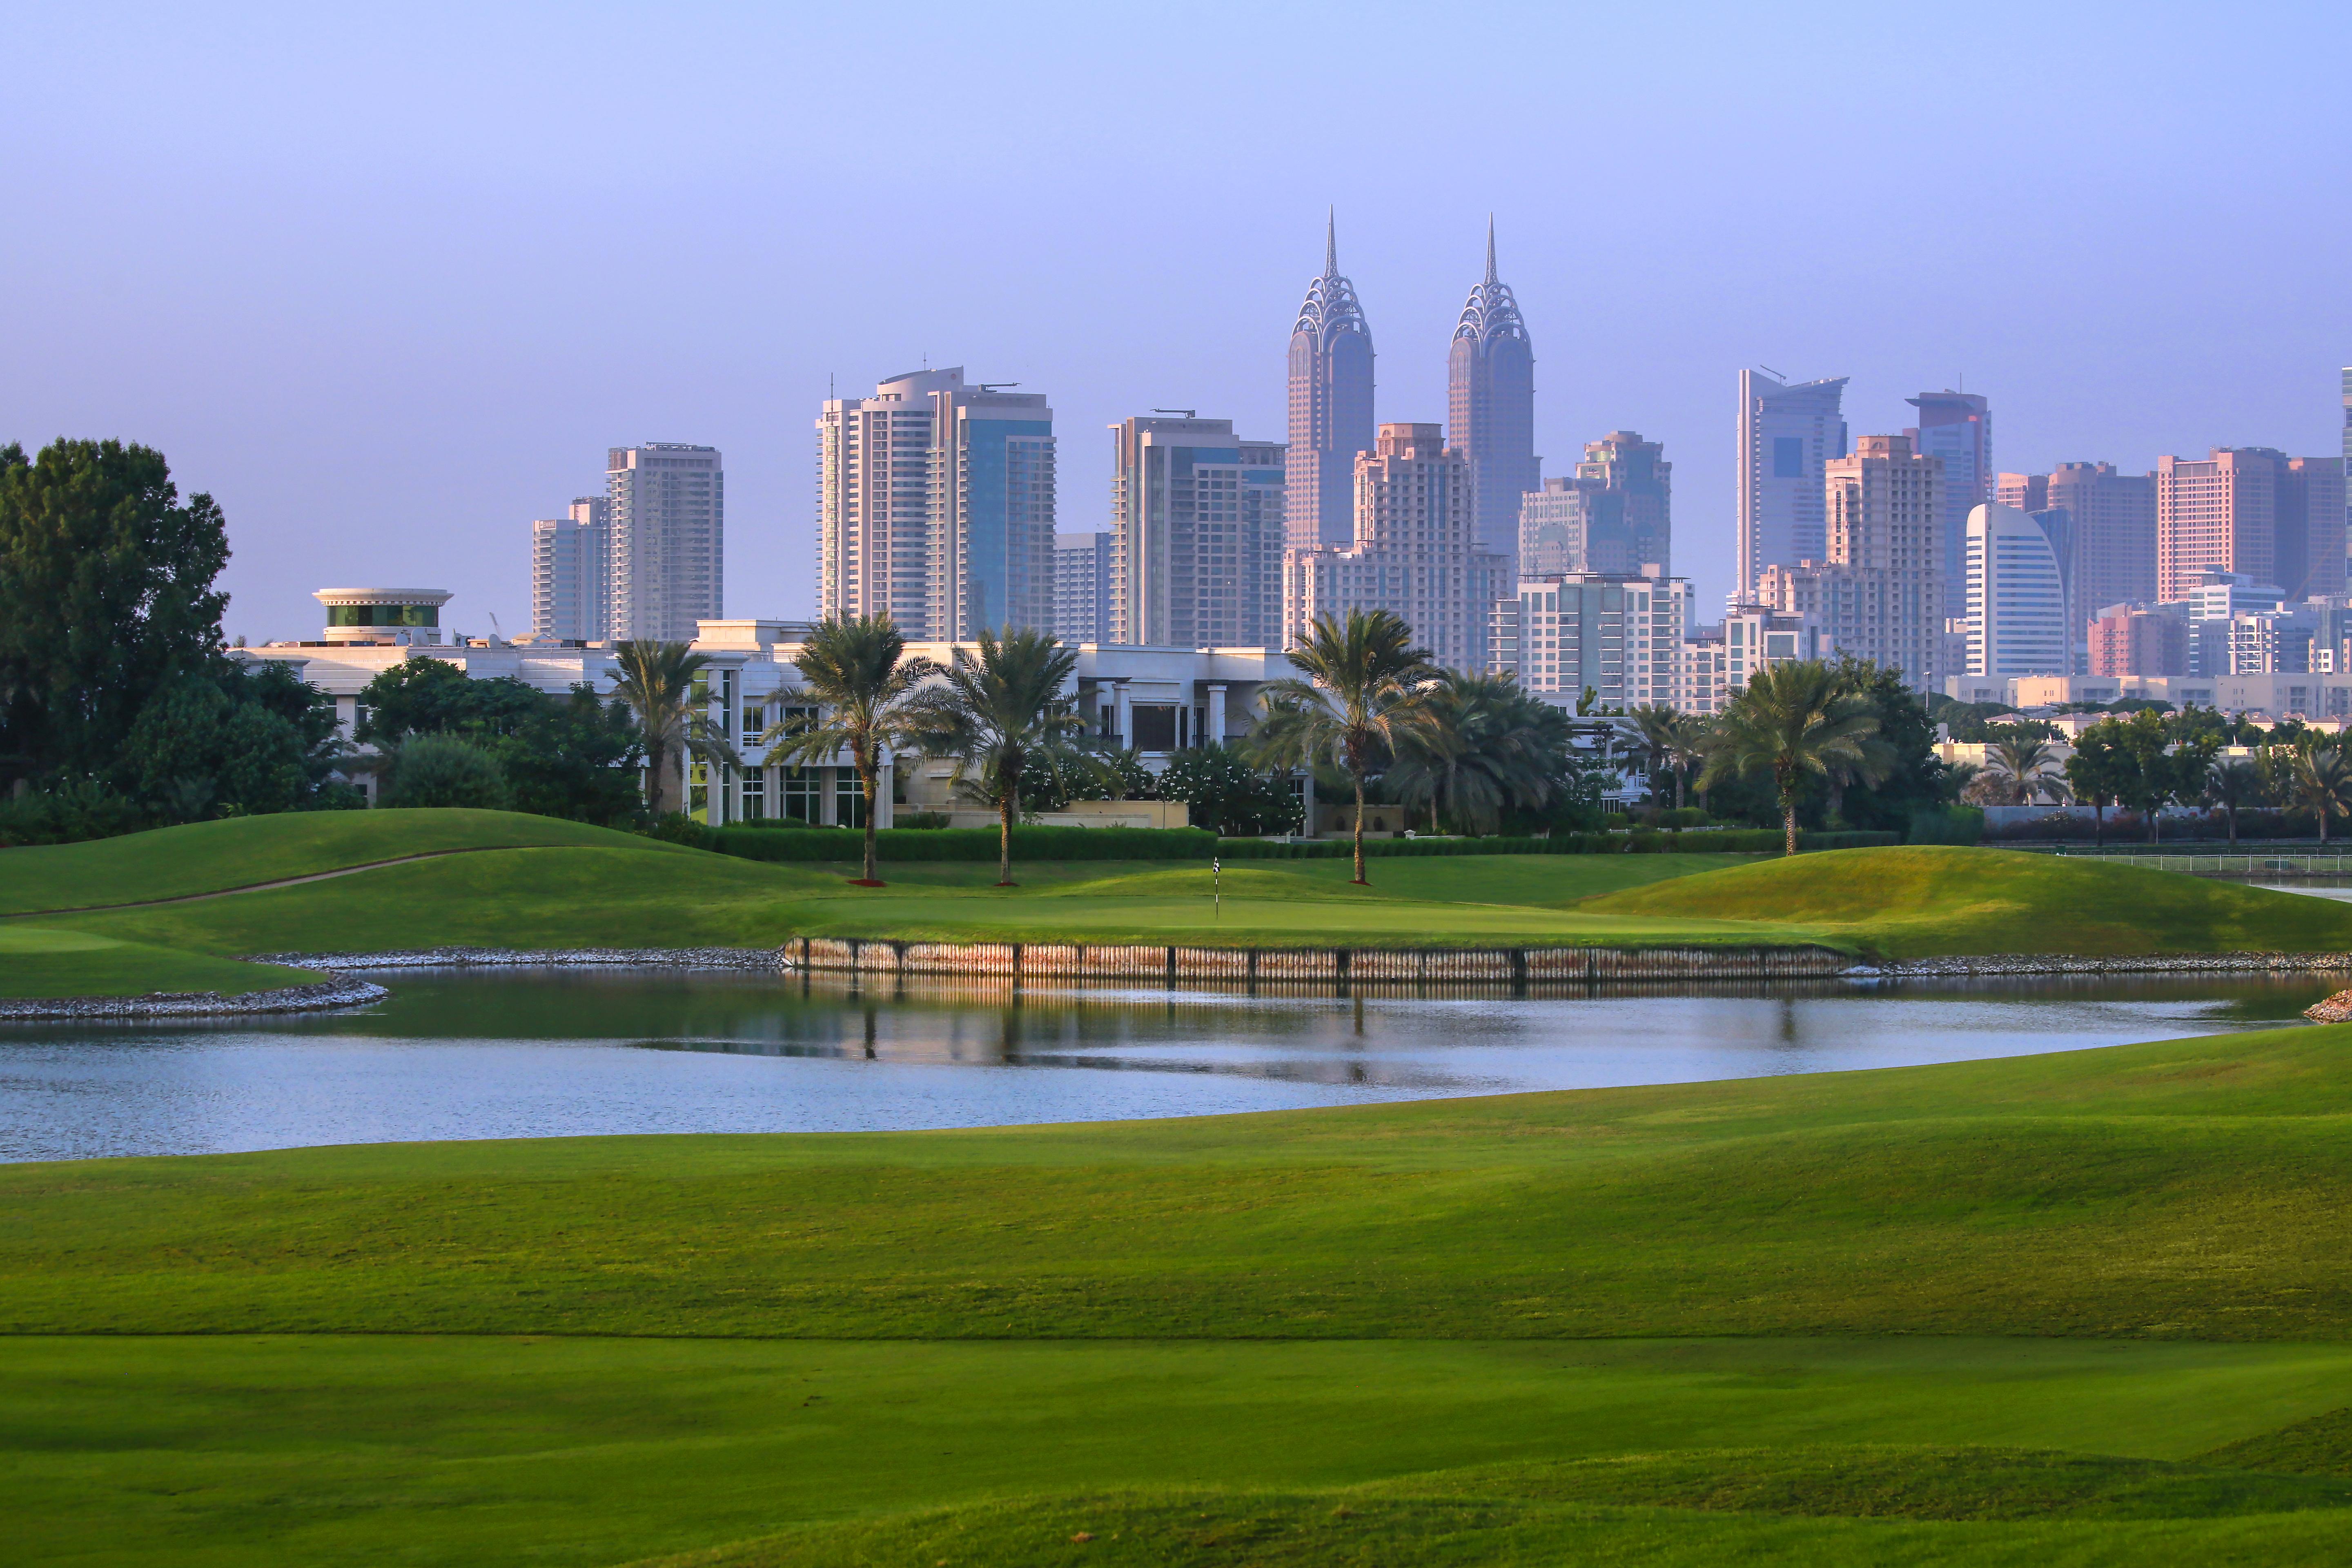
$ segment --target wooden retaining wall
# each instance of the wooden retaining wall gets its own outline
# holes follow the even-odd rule
[[[1507,984],[1678,978],[1759,979],[1834,976],[1853,967],[1852,957],[1820,947],[1613,949],[1586,946],[1501,949],[1227,948],[1152,944],[964,943],[805,937],[787,939],[779,954],[785,967],[895,976],[935,974],[1016,979],[1092,979],[1173,984],[1180,981],[1259,982],[1484,983]]]

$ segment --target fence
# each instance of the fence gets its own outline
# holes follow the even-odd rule
[[[2082,853],[2061,850],[2065,857],[2209,877],[2322,877],[2352,876],[2352,852],[2286,853],[2266,851],[2212,854],[2201,853],[2126,852]]]

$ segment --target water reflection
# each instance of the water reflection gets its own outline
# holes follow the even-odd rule
[[[324,1142],[637,1132],[875,1130],[1180,1115],[1398,1099],[1849,1069],[2040,1052],[2289,1021],[2343,977],[2070,977],[2021,982],[1648,984],[1509,993],[1488,987],[1133,991],[940,982],[861,987],[853,977],[696,976],[555,971],[498,974],[406,972],[387,975],[392,999],[358,1014],[205,1024],[17,1026],[0,1032],[0,1159],[264,1148]]]

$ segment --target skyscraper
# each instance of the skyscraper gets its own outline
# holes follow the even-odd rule
[[[719,618],[723,613],[723,476],[720,454],[715,447],[678,443],[650,442],[608,451],[606,499],[610,527],[610,636],[616,639],[685,641],[695,638],[698,620]]]
[[[1518,548],[1521,496],[1540,489],[1540,459],[1533,450],[1533,362],[1531,343],[1511,289],[1498,279],[1491,218],[1484,280],[1472,290],[1459,318],[1449,354],[1449,445],[1464,453],[1470,464],[1475,545],[1489,552],[1510,557]]]
[[[1966,615],[1967,579],[1963,553],[1968,537],[1968,519],[1976,507],[1995,500],[1989,404],[1984,396],[1947,390],[1922,394],[1906,401],[1919,411],[1919,426],[1904,432],[1911,438],[1914,451],[1943,459],[1946,500],[1944,577],[1948,597],[1947,614],[1955,617]]]
[[[1785,614],[1814,616],[1830,648],[1900,670],[1915,690],[1937,690],[1944,675],[1943,500],[1941,462],[1912,451],[1907,436],[1862,437],[1853,454],[1825,463],[1826,561],[1767,565],[1759,577],[1758,600]]]
[[[2029,513],[2012,506],[1990,501],[1972,508],[1967,519],[1963,554],[1968,637],[1967,674],[1984,676],[2068,675],[2075,673],[2074,646],[2083,626],[2075,612],[2066,573],[2068,516],[2062,508]]]
[[[1847,430],[1840,407],[1846,377],[1787,385],[1760,369],[1741,371],[1738,425],[1738,564],[1740,595],[1750,593],[1767,566],[1827,559],[1824,504],[1824,465],[1846,456]]]
[[[565,518],[536,520],[532,524],[532,632],[535,637],[558,640],[599,640],[609,637],[611,592],[609,504],[605,497],[575,498]]]
[[[1402,616],[1440,665],[1471,673],[1486,668],[1490,615],[1495,601],[1513,592],[1510,558],[1478,550],[1473,542],[1468,459],[1445,447],[1437,425],[1390,423],[1380,426],[1376,450],[1357,459],[1355,537],[1348,546],[1290,550],[1285,557],[1285,647],[1299,646],[1318,615],[1386,608]]]
[[[1106,531],[1076,532],[1057,532],[1055,536],[1055,608],[1053,632],[1067,647],[1108,641],[1111,534]]]
[[[824,616],[887,614],[910,640],[968,640],[982,627],[1050,627],[1055,615],[1055,440],[1046,396],[966,384],[961,367],[908,373],[883,381],[872,397],[827,400],[820,413],[819,609]]]
[[[2161,456],[2157,472],[2158,595],[2167,602],[2186,600],[2209,571],[2243,574],[2264,583],[2275,583],[2279,477],[2286,462],[2284,454],[2268,448],[2216,448],[2203,460]]]
[[[1281,635],[1286,463],[1282,444],[1237,438],[1229,419],[1139,416],[1114,426],[1115,468],[1113,479],[1108,642],[1185,647],[1276,647]]]
[[[1287,545],[1293,549],[1347,544],[1353,536],[1354,472],[1357,455],[1372,450],[1375,441],[1373,352],[1369,329],[1350,281],[1337,271],[1335,216],[1327,226],[1327,263],[1322,274],[1311,281],[1294,328],[1288,353],[1288,435],[1286,508]]]
[[[1643,440],[1637,432],[1619,430],[1588,445],[1572,478],[1552,478],[1541,489],[1520,497],[1517,552],[1519,579],[1531,580],[1566,573],[1630,575],[1655,567],[1661,574],[1671,573],[1671,464],[1664,459],[1662,444]]]
[[[2344,461],[2340,457],[2286,458],[2279,477],[2276,508],[2275,578],[2290,601],[2344,595],[2346,588],[2346,488]]]

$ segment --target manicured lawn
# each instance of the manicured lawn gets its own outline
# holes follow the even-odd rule
[[[317,983],[319,973],[277,965],[253,964],[79,931],[0,923],[0,999],[41,998],[144,994],[150,992],[214,992],[233,994]]]
[[[0,1340],[0,1490],[15,1563],[218,1566],[260,1562],[603,1565],[818,1524],[811,1556],[719,1555],[713,1562],[1028,1563],[1088,1529],[1113,1562],[1480,1562],[1488,1556],[1394,1557],[1433,1531],[1526,1529],[1481,1546],[1575,1544],[1571,1563],[1666,1531],[1675,1542],[1885,1541],[1858,1521],[1791,1521],[1785,1513],[2141,1517],[2345,1506],[2346,1481],[2179,1469],[2191,1457],[2352,1401],[2352,1347],[1926,1339],[1612,1342],[1536,1345],[1444,1342],[873,1344],[743,1341],[268,1336]],[[1328,1529],[1344,1506],[1381,1552],[1348,1556],[1327,1533],[1284,1555],[1123,1556],[1183,1528],[1258,1550],[1281,1542],[1232,1531]],[[2072,1536],[2147,1548],[2144,1535],[2071,1523]],[[2265,1542],[2309,1539],[2319,1519],[2268,1523]],[[1630,1520],[1592,1504],[1692,1510]],[[1397,1516],[1422,1498],[1453,1500],[1433,1517]],[[1111,1489],[1173,1488],[1189,1493],[1101,1500]],[[949,1519],[887,1517],[948,1507]]]
[[[2352,1026],[2278,1029],[2088,1052],[1886,1071],[1146,1122],[874,1135],[650,1137],[376,1146],[0,1167],[0,1329],[22,1332],[529,1332],[916,1338],[1411,1337],[1558,1339],[1598,1335],[1929,1333],[2352,1340]]]
[[[2073,858],[1940,846],[1832,851],[1788,860],[1768,860],[1594,899],[1580,908],[1606,917],[1695,918],[1787,921],[1894,958],[1958,953],[2048,952],[2098,954],[2235,951],[2352,951],[2352,904]]]
[[[299,813],[195,824],[79,844],[0,849],[0,914],[94,906],[205,893],[405,856],[457,849],[543,845],[593,845],[677,853],[677,847],[654,840],[553,818],[508,812],[443,809]]]

